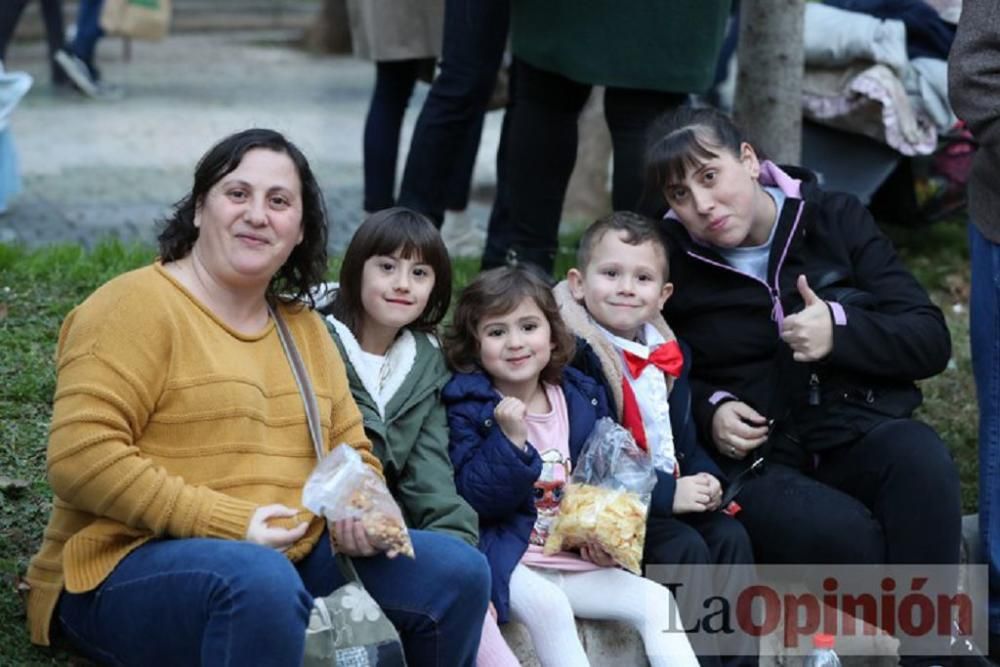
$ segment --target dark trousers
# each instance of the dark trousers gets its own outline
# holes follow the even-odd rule
[[[376,80],[365,126],[364,141],[365,211],[373,212],[395,205],[395,180],[400,138],[404,115],[416,83],[421,74],[434,68],[433,59],[412,59],[397,61],[381,61],[376,63]],[[441,184],[446,208],[453,210],[463,210],[467,206],[469,189],[479,144],[480,124],[468,135],[450,161],[452,168],[447,181]]]
[[[506,137],[506,169],[504,177],[509,183],[510,220],[504,228],[490,229],[491,235],[500,234],[503,238],[487,240],[488,245],[511,248],[517,260],[533,263],[548,272],[552,271],[558,244],[559,223],[567,186],[576,160],[577,142],[577,119],[590,94],[591,86],[533,66],[520,60],[515,60],[516,86],[509,131]],[[642,162],[648,128],[655,118],[681,104],[687,96],[675,93],[608,87],[605,92],[604,109],[613,144],[613,169],[612,202],[615,210],[636,210],[642,193]]]
[[[931,427],[916,420],[901,419],[884,422],[852,445],[823,454],[814,472],[769,463],[765,473],[748,481],[736,499],[743,509],[738,516],[752,537],[757,563],[929,564],[957,564],[962,529],[958,473],[945,445]]]
[[[64,33],[63,4],[61,0],[41,0],[41,5],[47,40],[50,62],[56,51],[64,47]],[[28,0],[3,0],[0,4],[0,60],[6,61],[7,48]],[[52,67],[53,79],[61,79],[53,62]]]
[[[651,516],[648,521],[644,554],[644,565],[728,565],[753,564],[751,541],[744,527],[735,519],[719,512],[704,513],[689,513],[670,518]],[[751,583],[748,569],[719,567],[715,573],[723,578],[715,588],[708,579],[706,569],[679,570],[677,577],[671,576],[669,568],[662,571],[669,580],[683,583],[688,590],[679,592],[677,597],[681,618],[688,625],[703,614],[702,600],[712,588],[724,591],[731,600]],[[739,656],[717,656],[717,650],[699,651],[700,642],[695,642],[701,667],[757,665],[756,646],[748,641]],[[692,581],[691,572],[697,573],[699,581]],[[711,636],[703,635],[707,642]]]
[[[442,52],[439,74],[432,85],[414,130],[400,191],[399,203],[425,214],[438,224],[442,224],[445,208],[453,208],[448,195],[449,184],[456,178],[455,170],[471,180],[471,168],[466,172],[458,159],[469,144],[474,145],[473,157],[478,147],[486,107],[493,89],[506,42],[509,20],[509,0],[446,0]]]
[[[769,463],[763,475],[749,480],[736,498],[743,510],[737,515],[752,538],[757,562],[772,564],[958,564],[961,534],[960,491],[958,473],[945,444],[930,426],[910,418],[884,422],[854,444],[823,454],[814,470],[805,471]],[[944,664],[941,658],[951,650],[943,640],[934,656],[904,656],[900,662],[905,665]]]

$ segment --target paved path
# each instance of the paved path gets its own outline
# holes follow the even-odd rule
[[[160,43],[134,42],[131,62],[123,63],[120,39],[102,40],[99,58],[105,80],[122,85],[126,94],[119,100],[92,100],[50,87],[42,43],[15,42],[8,51],[8,69],[29,71],[37,82],[13,115],[12,127],[26,189],[0,219],[0,240],[36,245],[63,242],[91,245],[105,235],[153,241],[155,224],[188,189],[196,160],[213,142],[231,132],[253,126],[275,128],[287,134],[307,155],[326,194],[331,220],[331,251],[342,250],[360,219],[362,195],[361,136],[374,73],[372,64],[341,56],[312,56],[294,47],[295,31],[177,34]],[[488,114],[473,186],[486,190],[495,179],[494,162],[500,119],[499,114]],[[427,87],[418,85],[404,129],[401,162],[409,143],[409,134]],[[475,225],[484,227],[489,202],[474,200],[470,208]]]

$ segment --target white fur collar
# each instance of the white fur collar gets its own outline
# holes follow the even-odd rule
[[[362,358],[362,350],[356,338],[347,326],[332,316],[327,316],[327,320],[332,323],[340,338],[349,361],[375,404],[381,417],[385,420],[385,408],[400,388],[415,363],[416,357],[416,342],[412,333],[407,329],[402,330],[385,355],[383,371],[380,378],[369,372],[369,367]]]

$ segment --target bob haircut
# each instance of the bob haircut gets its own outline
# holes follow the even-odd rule
[[[643,197],[644,209],[664,213],[669,209],[664,193],[666,186],[682,181],[689,171],[697,168],[706,161],[719,157],[720,152],[725,151],[739,157],[742,143],[747,141],[743,133],[725,113],[713,108],[697,108],[686,106],[662,116],[653,123],[647,135],[645,158]],[[758,157],[764,157],[758,150]]]
[[[394,207],[371,214],[356,231],[346,250],[340,272],[339,288],[329,310],[331,314],[346,325],[359,338],[364,311],[361,295],[364,264],[372,256],[390,256],[399,251],[405,259],[417,258],[431,267],[434,273],[434,284],[424,310],[416,320],[408,326],[412,329],[432,333],[446,314],[451,300],[452,269],[448,252],[436,227],[423,215],[405,207]]]
[[[269,299],[287,302],[303,301],[311,306],[315,303],[309,289],[322,281],[327,271],[327,218],[322,192],[305,157],[297,147],[278,132],[268,129],[250,129],[230,135],[217,143],[198,161],[191,192],[175,204],[173,214],[163,222],[158,238],[160,260],[164,262],[175,261],[189,255],[199,236],[199,230],[194,223],[195,215],[213,186],[238,167],[246,154],[251,150],[264,149],[287,155],[294,164],[300,181],[303,207],[301,220],[303,239],[292,251],[288,258],[271,279],[267,291]]]
[[[506,314],[517,308],[524,299],[532,299],[543,313],[549,324],[554,345],[549,362],[541,373],[541,381],[556,385],[562,381],[562,371],[575,355],[575,339],[569,332],[561,317],[553,294],[546,281],[531,268],[503,266],[482,272],[463,290],[457,301],[452,320],[445,334],[445,353],[450,366],[458,372],[471,372],[481,370],[478,331],[479,324],[486,317]]]
[[[618,211],[596,220],[584,232],[580,240],[576,257],[576,269],[585,274],[592,258],[593,249],[608,232],[624,232],[623,242],[632,246],[638,246],[648,242],[653,244],[663,257],[663,270],[662,279],[665,284],[669,278],[669,248],[666,240],[657,230],[654,222],[645,216],[627,211]]]

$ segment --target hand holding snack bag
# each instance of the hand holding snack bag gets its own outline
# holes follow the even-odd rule
[[[401,511],[380,477],[362,461],[358,453],[348,445],[340,444],[319,462],[303,488],[303,504],[316,515],[323,516],[330,522],[346,519],[360,519],[371,545],[382,551],[398,553],[413,558],[414,550]]]
[[[546,555],[591,544],[597,544],[627,570],[640,574],[647,514],[656,476],[650,456],[639,448],[629,432],[609,418],[601,418],[585,443],[564,493],[559,512],[544,548]]]

